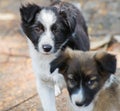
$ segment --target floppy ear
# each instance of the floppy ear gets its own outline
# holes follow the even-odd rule
[[[96,52],[95,59],[96,61],[99,69],[104,72],[111,73],[113,73],[114,74],[116,70],[116,59],[115,55],[110,54],[106,52],[98,52],[97,54]]]
[[[76,21],[75,16],[73,16],[71,17],[68,13],[71,13],[69,12],[67,13],[67,11],[69,10],[60,10],[59,15],[60,13],[60,15],[64,21],[64,24],[69,28],[70,32],[74,32],[76,24]]]
[[[68,64],[67,66],[68,58],[62,55],[60,55],[60,56],[53,60],[50,64],[50,72],[52,73],[58,68],[60,73],[62,74],[66,71]]]
[[[29,5],[25,6],[22,5],[20,9],[20,13],[22,21],[22,22],[26,23],[30,23],[34,21],[36,14],[37,13],[40,11],[40,7],[38,5],[32,4],[27,4]]]

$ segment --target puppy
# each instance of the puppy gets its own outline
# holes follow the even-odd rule
[[[68,48],[64,51],[66,52],[61,53],[56,59],[51,62],[51,72],[52,72],[57,68],[59,69],[59,73],[63,74],[64,77],[66,82],[67,87],[71,102],[73,110],[74,111],[120,111],[120,82],[119,82],[114,74],[116,70],[116,60],[115,56],[110,54],[106,52],[85,52],[72,50]]]
[[[62,2],[56,2],[50,6],[46,7],[42,7],[35,4],[29,4],[20,8],[21,21],[22,21],[21,25],[24,32],[27,37],[28,42],[30,51],[30,55],[32,59],[32,63],[37,83],[37,88],[41,101],[44,111],[56,111],[55,100],[55,95],[58,95],[61,91],[65,84],[63,76],[56,71],[52,76],[50,73],[50,62],[55,59],[56,56],[59,51],[64,44],[64,47],[68,46],[73,49],[84,50],[84,51],[89,50],[89,41],[86,24],[84,19],[80,11],[74,6],[68,3]]]

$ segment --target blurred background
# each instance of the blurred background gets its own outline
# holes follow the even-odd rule
[[[29,3],[37,3],[37,4],[42,6],[49,5],[51,1],[47,0],[0,0],[0,111],[42,111],[40,102],[38,96],[36,92],[35,80],[31,64],[31,60],[29,57],[28,48],[25,37],[21,30],[20,23],[19,7],[20,7],[22,2],[22,4]],[[111,53],[115,54],[118,60],[117,67],[120,68],[120,0],[74,0],[74,4],[78,5],[79,7],[79,3],[81,5],[81,9],[87,23],[90,37],[91,45],[91,50],[106,50]],[[66,98],[67,96],[67,92],[68,91],[64,90],[62,95],[60,95],[57,99],[57,105],[58,111],[68,111],[67,106]],[[65,0],[63,1],[73,2],[73,0]],[[120,71],[117,72],[120,73]]]

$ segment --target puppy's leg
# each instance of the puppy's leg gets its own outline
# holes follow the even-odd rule
[[[60,95],[62,90],[59,86],[60,85],[55,84],[54,89],[55,87],[55,95],[56,97]]]
[[[58,111],[56,110],[55,97],[54,88],[48,87],[45,83],[38,79],[37,82],[37,88],[41,101],[44,111]]]
[[[54,85],[55,89],[55,96],[57,96],[61,94],[62,89],[66,87],[66,85],[63,75],[62,75],[58,73],[58,69],[57,69],[51,74],[55,75],[53,77],[53,79],[55,86]]]

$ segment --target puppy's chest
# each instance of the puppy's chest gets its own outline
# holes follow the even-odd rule
[[[47,78],[52,76],[50,72],[50,62],[56,57],[54,56],[48,56],[41,55],[33,57],[32,56],[32,60],[33,68],[34,70],[37,75],[43,78]]]
[[[50,73],[50,60],[42,58],[41,60],[35,62],[39,62],[35,64],[39,65],[37,66],[40,68],[38,70],[42,73]]]

